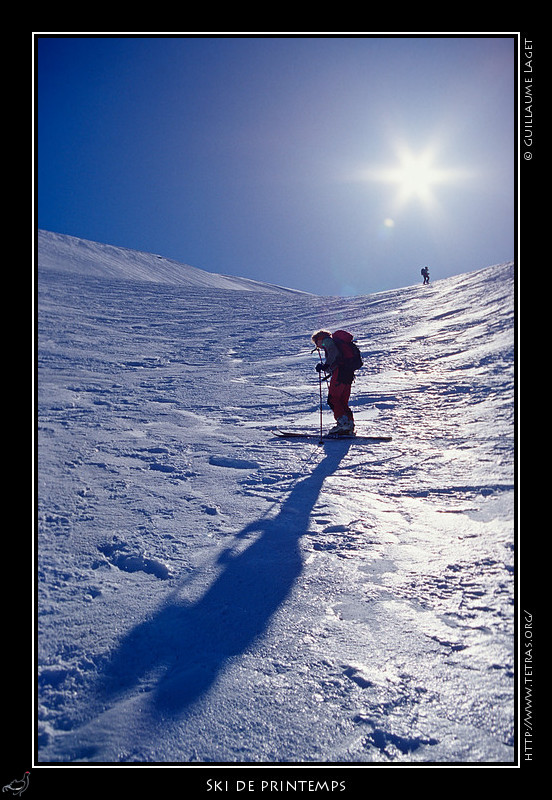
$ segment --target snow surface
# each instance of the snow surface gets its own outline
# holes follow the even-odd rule
[[[395,763],[512,763],[514,759],[514,280],[512,264],[504,264],[440,281],[356,298],[319,297],[245,280],[214,275],[153,256],[41,231],[38,244],[37,557],[38,763],[384,764]],[[394,436],[390,443],[316,442],[277,439],[272,427],[319,428],[319,387],[310,335],[319,327],[351,329],[359,341],[366,364],[353,387],[352,402],[359,431]],[[324,428],[333,422],[324,405]]]

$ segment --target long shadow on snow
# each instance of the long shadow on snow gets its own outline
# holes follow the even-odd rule
[[[297,482],[275,518],[262,518],[243,529],[237,536],[245,537],[256,532],[260,534],[251,545],[237,555],[227,554],[222,556],[223,571],[201,598],[193,604],[178,598],[178,589],[153,618],[137,626],[123,640],[105,674],[107,694],[118,694],[130,689],[149,675],[156,674],[152,697],[157,710],[164,714],[180,714],[209,689],[230,658],[245,652],[266,630],[271,619],[289,595],[303,567],[298,542],[308,529],[309,517],[319,496],[324,480],[335,471],[350,445],[345,442],[332,442],[331,448],[309,476]]]

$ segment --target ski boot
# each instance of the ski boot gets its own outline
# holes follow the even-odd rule
[[[337,420],[337,425],[330,429],[329,435],[333,436],[346,435],[354,435],[354,421],[345,415],[344,415]]]

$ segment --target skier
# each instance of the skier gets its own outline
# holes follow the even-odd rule
[[[429,269],[428,267],[424,267],[421,269],[421,273],[424,279],[423,281],[423,285],[428,285],[430,281],[429,274]]]
[[[328,394],[328,404],[332,410],[337,424],[330,430],[329,434],[352,434],[354,430],[354,417],[349,405],[351,386],[354,379],[354,369],[349,366],[343,356],[331,333],[322,330],[313,334],[311,338],[317,348],[325,351],[325,361],[316,365],[317,372],[329,372],[331,376]]]

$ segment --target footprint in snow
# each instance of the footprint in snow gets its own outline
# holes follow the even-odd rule
[[[156,559],[147,556],[143,554],[130,552],[127,545],[122,542],[113,542],[99,546],[99,550],[103,553],[112,565],[123,571],[131,573],[139,571],[151,574],[160,579],[165,580],[171,577],[171,573],[167,565]]]
[[[253,461],[221,456],[210,456],[209,462],[211,465],[216,466],[237,469],[255,469],[259,468],[259,464]]]

